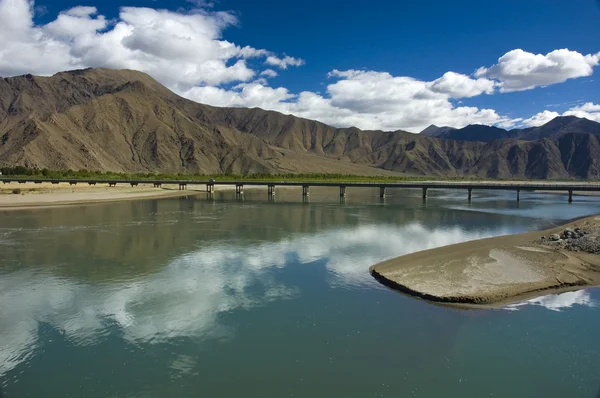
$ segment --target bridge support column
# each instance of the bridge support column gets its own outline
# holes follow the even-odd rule
[[[340,186],[340,197],[346,197],[346,186]]]
[[[138,182],[132,182],[130,183],[132,187],[139,185],[138,184]]]
[[[380,198],[385,198],[386,196],[386,188],[387,187],[383,186],[381,187],[380,188]]]
[[[268,196],[271,197],[275,195],[275,185],[268,185]]]
[[[422,197],[423,199],[427,199],[427,188],[422,188]]]
[[[243,194],[243,185],[239,184],[237,184],[236,187],[236,194]]]
[[[179,190],[185,190],[187,188],[187,184],[183,183],[179,183]]]
[[[87,185],[93,186],[91,185],[95,186],[96,184],[96,182],[91,181],[87,183],[89,184]]]
[[[206,192],[209,193],[214,193],[214,185],[212,184],[207,184],[206,187]]]
[[[520,200],[520,189],[517,189],[517,202],[521,201]]]
[[[309,187],[308,185],[304,185],[303,187],[302,185],[302,193],[303,197],[305,197],[309,196]]]
[[[70,181],[69,184],[72,185],[77,185],[77,182],[75,181]]]
[[[468,201],[470,202],[472,199],[472,188],[469,188],[468,191]]]
[[[153,184],[154,188],[159,188],[163,185],[160,183],[155,183]]]
[[[116,187],[116,183],[112,182],[109,182],[109,187]]]
[[[571,203],[573,202],[573,190],[569,190],[568,193],[569,193],[568,202]]]

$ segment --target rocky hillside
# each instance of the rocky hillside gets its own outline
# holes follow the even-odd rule
[[[243,173],[336,173],[369,175],[374,174],[392,175],[401,173],[444,176],[473,176],[499,178],[597,178],[600,174],[600,156],[598,136],[584,128],[533,140],[512,138],[487,142],[443,139],[404,132],[363,131],[355,128],[335,128],[319,122],[259,109],[219,108],[198,104],[175,95],[146,74],[125,70],[88,69],[61,73],[51,77],[22,76],[0,80],[0,166],[20,165],[53,169],[80,169],[136,172]]]

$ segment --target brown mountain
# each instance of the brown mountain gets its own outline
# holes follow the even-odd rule
[[[174,94],[146,74],[125,70],[88,69],[61,73],[51,77],[22,76],[0,79],[0,166],[20,165],[53,169],[82,169],[139,172],[242,173],[329,173],[394,175],[399,173],[446,176],[473,176],[499,178],[597,178],[600,174],[599,137],[579,131],[532,141],[512,139],[489,142],[459,141],[422,136],[404,132],[363,131],[356,128],[335,128],[318,122],[255,108],[217,108],[189,101]]]

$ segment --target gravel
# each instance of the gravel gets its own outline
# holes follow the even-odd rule
[[[539,239],[536,243],[577,252],[584,252],[592,254],[600,254],[600,227],[589,227],[587,228],[565,228],[560,234],[555,234]]]

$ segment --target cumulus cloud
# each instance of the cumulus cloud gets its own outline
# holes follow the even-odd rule
[[[595,104],[590,102],[583,105],[574,107],[570,109],[563,114],[566,116],[576,116],[582,118],[584,118],[598,122],[600,122],[600,104]]]
[[[195,87],[180,94],[193,100],[218,106],[255,106],[301,117],[318,120],[335,126],[346,127],[354,126],[364,129],[402,130],[419,131],[431,124],[461,127],[472,123],[513,125],[515,120],[497,114],[494,110],[463,106],[456,107],[451,101],[452,95],[474,95],[475,91],[490,92],[490,84],[471,79],[457,74],[449,75],[436,82],[427,82],[404,76],[393,76],[386,72],[354,70],[339,71],[334,69],[327,75],[336,81],[328,85],[326,94],[322,94],[306,91],[296,95],[283,88],[273,88],[255,83],[240,84],[237,88],[229,90],[211,87]]]
[[[274,54],[264,49],[256,49],[249,46],[242,47],[222,39],[223,30],[238,23],[236,16],[229,12],[216,12],[199,9],[181,12],[138,7],[122,7],[117,18],[109,23],[104,16],[98,15],[96,7],[80,6],[61,12],[55,20],[45,25],[36,25],[33,21],[34,3],[27,0],[0,0],[0,75],[7,76],[29,73],[47,75],[70,69],[90,67],[128,68],[147,72],[170,88],[182,90],[199,85],[218,85],[233,82],[248,82],[257,74],[248,63],[251,59],[259,57],[271,57],[281,61],[285,67],[300,64],[300,60],[286,56],[280,59]],[[209,6],[208,2],[201,2],[203,7]]]
[[[476,76],[499,80],[500,92],[521,91],[563,82],[569,79],[583,77],[592,75],[593,69],[600,61],[600,53],[584,55],[578,52],[565,49],[555,50],[545,55],[527,52],[521,49],[515,49],[499,58],[498,63],[488,68],[482,67],[476,72]]]
[[[276,66],[282,69],[286,69],[290,66],[301,66],[305,64],[304,60],[288,56],[284,56],[283,59],[273,55],[267,57],[265,62],[266,64]]]
[[[523,124],[528,127],[535,127],[543,125],[561,115],[557,112],[551,111],[546,110],[535,115],[530,118],[523,120]]]
[[[589,102],[582,105],[571,108],[561,115],[558,112],[545,110],[521,122],[528,127],[535,127],[543,125],[557,117],[562,116],[575,116],[581,118],[585,118],[593,121],[600,122],[600,105]]]
[[[278,75],[279,74],[275,71],[271,69],[266,69],[261,72],[261,76],[269,77],[270,78],[277,77]]]
[[[496,84],[494,81],[485,78],[473,79],[466,75],[453,72],[447,72],[440,78],[428,84],[432,91],[446,94],[454,98],[467,98],[477,96],[484,93],[489,94],[493,94]]]

